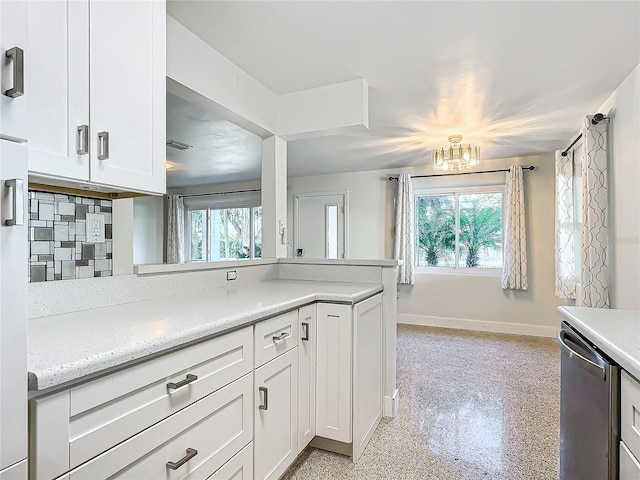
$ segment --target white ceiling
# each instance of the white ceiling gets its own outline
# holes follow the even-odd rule
[[[167,93],[167,141],[174,140],[193,146],[191,149],[182,151],[167,147],[167,187],[176,187],[260,179],[261,175],[261,138],[254,134],[222,118],[220,114],[207,111],[171,93]]]
[[[363,134],[324,137],[288,142],[289,174],[299,175],[413,166],[429,162],[433,149],[446,144],[448,134],[462,133],[466,142],[479,144],[483,160],[549,152],[567,145],[578,130],[583,116],[594,112],[640,61],[640,2],[589,1],[407,2],[348,1],[282,2],[266,1],[248,2],[169,0],[168,13],[275,93],[282,94],[364,77],[370,87],[370,132]]]

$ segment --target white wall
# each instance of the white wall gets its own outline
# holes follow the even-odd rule
[[[164,254],[164,238],[165,234],[164,223],[164,197],[158,196],[151,196],[147,197],[139,197],[133,199],[133,264],[149,264],[162,263]]]
[[[609,253],[610,285],[610,307],[621,309],[640,309],[640,64],[622,83],[597,111],[612,117],[609,129]]]
[[[425,324],[548,336],[555,335],[560,320],[555,308],[562,303],[554,296],[554,159],[552,154],[536,156],[484,161],[481,169],[505,168],[511,165],[536,165],[536,171],[525,173],[526,203],[529,263],[529,290],[525,292],[503,291],[500,286],[500,277],[496,275],[450,274],[417,273],[415,286],[400,286],[398,309],[400,322]],[[322,192],[349,190],[349,250],[351,258],[392,258],[393,196],[396,184],[387,180],[389,175],[405,172],[416,175],[433,173],[429,165],[421,169],[401,169],[289,178],[289,224],[293,225],[293,199],[296,193]],[[504,174],[485,174],[479,175],[414,180],[414,187],[481,185],[504,183]]]

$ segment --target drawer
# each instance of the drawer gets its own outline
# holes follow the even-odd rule
[[[621,437],[624,442],[630,451],[636,458],[640,458],[640,383],[625,371],[621,371],[621,408],[620,412],[621,424]]]
[[[70,472],[68,480],[80,480],[106,478],[124,480],[155,480],[160,479],[175,480],[179,479],[200,480],[207,479],[252,440],[253,422],[253,374],[249,374],[195,403]],[[168,462],[178,463],[188,458],[183,464],[174,469],[169,469]]]
[[[31,468],[39,479],[53,478],[79,465],[251,371],[253,367],[253,326],[208,340],[72,388],[63,392],[31,401],[30,407],[32,435],[30,449]],[[173,385],[185,380],[194,380],[182,386]]]
[[[297,310],[260,322],[255,325],[255,352],[254,359],[256,368],[264,364],[298,345],[299,337],[298,312]]]
[[[250,443],[210,477],[206,480],[254,480],[253,469],[253,443]]]
[[[627,447],[624,442],[620,442],[620,453],[619,476],[619,480],[636,480],[640,479],[640,464],[636,458],[632,454]]]

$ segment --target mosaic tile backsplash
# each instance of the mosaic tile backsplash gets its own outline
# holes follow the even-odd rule
[[[97,199],[61,194],[55,194],[29,190],[29,237],[30,247],[29,270],[29,282],[37,282],[96,277],[112,276],[112,200]],[[98,213],[104,215],[105,225],[105,243],[88,243],[86,235],[86,213]]]

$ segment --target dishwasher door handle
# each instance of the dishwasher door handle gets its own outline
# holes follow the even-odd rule
[[[585,357],[571,348],[564,340],[568,338],[573,343],[580,344],[586,349],[592,352],[596,357],[601,359],[604,364],[604,361],[590,346],[586,344],[566,330],[561,330],[558,334],[558,344],[561,350],[569,356],[569,359],[585,370],[603,381],[606,381],[606,371],[605,367],[590,360]]]

